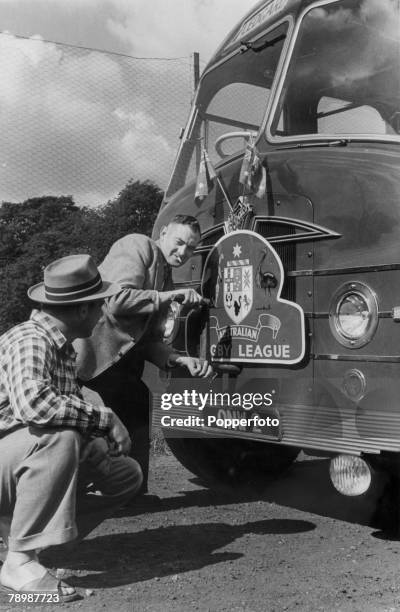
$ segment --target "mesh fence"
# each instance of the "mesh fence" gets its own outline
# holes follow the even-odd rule
[[[4,33],[0,37],[0,201],[19,202],[31,197],[46,195],[72,195],[77,204],[89,206],[103,204],[117,195],[129,180],[153,180],[160,188],[165,189],[179,143],[179,132],[186,122],[193,94],[193,57],[169,59],[143,59],[46,42],[38,38],[23,39]]]

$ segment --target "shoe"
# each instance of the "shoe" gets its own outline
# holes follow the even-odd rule
[[[158,495],[146,493],[146,494],[141,493],[135,496],[130,500],[124,504],[124,508],[134,509],[145,508],[149,506],[154,506],[162,504],[162,499]]]
[[[161,499],[158,495],[154,494],[144,493],[146,494],[141,494],[133,499],[131,503],[132,503],[133,506],[135,503],[139,504],[144,503],[148,504],[155,503],[160,503]]]
[[[46,572],[41,578],[33,580],[25,584],[19,589],[13,589],[4,585],[0,585],[2,589],[10,593],[35,593],[58,594],[60,603],[65,603],[75,601],[82,598],[74,589],[74,593],[66,594],[62,593],[62,587],[72,588],[70,587],[72,586],[60,580],[49,572]]]
[[[6,558],[8,551],[7,547],[4,543],[4,542],[0,537],[0,565],[2,565]]]

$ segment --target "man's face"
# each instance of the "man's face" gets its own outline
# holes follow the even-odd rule
[[[178,267],[182,265],[192,256],[195,249],[200,240],[200,234],[189,225],[175,223],[171,223],[161,230],[159,241],[159,245],[168,264],[174,267]]]
[[[81,322],[80,337],[87,337],[91,336],[94,328],[103,313],[102,312],[102,307],[104,303],[104,300],[97,300],[90,302],[86,303],[84,308],[82,309]]]

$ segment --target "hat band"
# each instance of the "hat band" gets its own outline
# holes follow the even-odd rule
[[[94,294],[102,285],[102,278],[98,272],[95,277],[84,283],[70,287],[56,288],[45,285],[45,295],[47,299],[54,301],[66,301],[66,299],[76,299],[85,297]]]

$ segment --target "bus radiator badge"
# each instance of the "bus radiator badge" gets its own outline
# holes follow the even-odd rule
[[[282,263],[272,245],[260,235],[248,230],[239,230],[222,237],[211,250],[206,260],[202,282],[203,295],[210,300],[209,318],[210,348],[212,361],[225,362],[240,362],[294,364],[302,360],[305,350],[304,312],[298,304],[281,298],[284,275]]]

